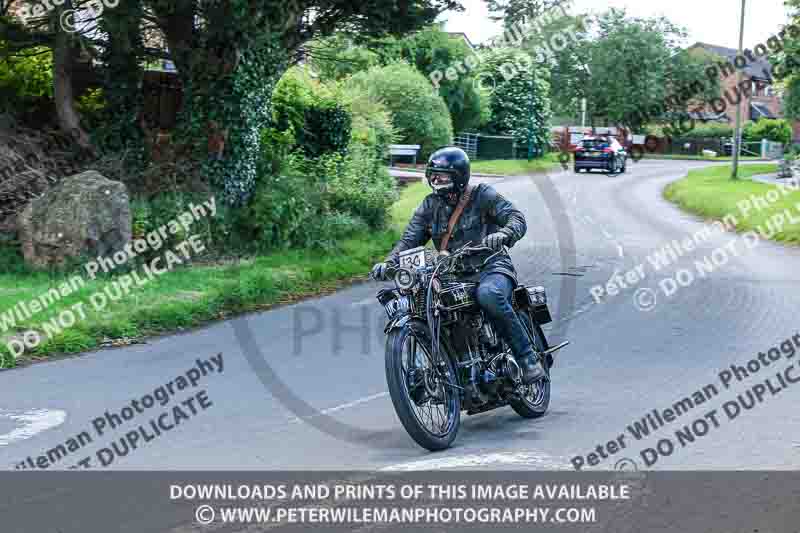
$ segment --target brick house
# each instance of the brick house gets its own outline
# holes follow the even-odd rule
[[[755,61],[750,61],[742,68],[743,80],[750,82],[750,95],[738,89],[738,71],[733,63],[738,54],[738,50],[699,42],[687,48],[689,52],[700,53],[718,60],[715,62],[720,73],[721,93],[726,105],[724,110],[712,110],[707,103],[703,112],[693,108],[690,113],[698,118],[711,118],[721,122],[735,123],[736,114],[736,102],[741,107],[743,120],[757,120],[761,118],[783,118],[783,104],[781,92],[773,86],[772,67],[767,58],[754,56]]]

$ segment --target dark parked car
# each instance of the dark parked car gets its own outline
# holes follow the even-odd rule
[[[625,150],[616,139],[603,137],[586,137],[580,141],[575,150],[574,159],[574,169],[576,173],[584,169],[599,169],[608,171],[610,173],[624,173],[626,169],[627,152]]]

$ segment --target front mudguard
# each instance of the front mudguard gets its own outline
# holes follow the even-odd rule
[[[429,342],[431,339],[431,335],[430,330],[424,322],[418,318],[414,318],[411,314],[405,314],[390,321],[385,327],[384,332],[387,336],[391,331],[408,326],[416,334],[423,335]]]
[[[401,328],[407,324],[411,320],[412,316],[408,314],[405,314],[394,318],[387,323],[384,329],[384,333],[387,335],[393,330]]]
[[[394,318],[387,324],[384,331],[387,336],[393,331],[408,328],[416,335],[423,340],[430,346],[432,343],[432,335],[430,329],[426,323],[419,318],[408,314]],[[454,362],[453,363],[457,368],[459,362],[457,358],[451,355],[455,353],[448,341],[442,337],[441,342],[442,354]],[[459,387],[463,387],[461,377],[457,373],[456,377]]]

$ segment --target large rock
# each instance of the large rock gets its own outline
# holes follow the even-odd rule
[[[110,255],[121,250],[132,238],[132,221],[129,197],[125,184],[109,180],[94,170],[65,178],[61,183],[30,203],[19,215],[17,224],[25,262],[35,268],[61,266],[70,261]]]

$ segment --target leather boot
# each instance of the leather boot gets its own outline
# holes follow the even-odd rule
[[[525,385],[529,385],[545,378],[546,376],[546,372],[539,358],[532,355],[528,355],[530,356],[518,358],[517,362],[522,372],[522,380]]]

